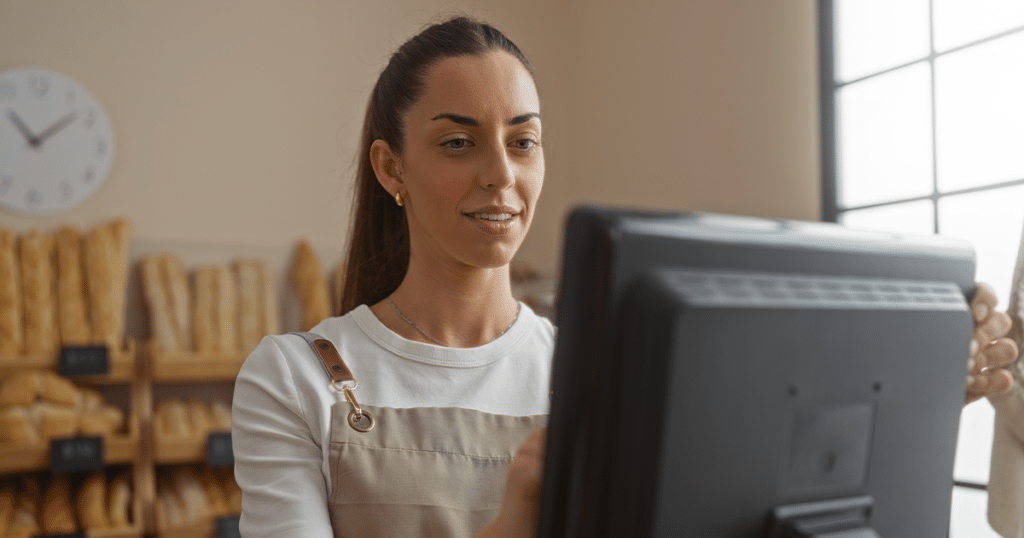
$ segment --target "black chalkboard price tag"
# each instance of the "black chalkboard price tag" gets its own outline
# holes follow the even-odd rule
[[[234,516],[220,517],[216,520],[216,538],[241,538],[239,527],[239,515]]]
[[[51,441],[51,471],[60,473],[98,470],[104,466],[103,437],[78,437],[80,438],[56,439]]]
[[[86,534],[83,532],[76,533],[57,534],[39,535],[33,535],[33,538],[86,538]]]
[[[109,373],[109,365],[108,348],[104,346],[66,346],[61,349],[59,364],[59,374],[66,377],[88,375],[105,375]]]
[[[230,467],[234,465],[233,454],[230,432],[213,432],[208,435],[207,440],[207,451],[206,464],[211,467]]]

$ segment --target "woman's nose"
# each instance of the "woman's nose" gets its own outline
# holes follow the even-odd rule
[[[484,169],[480,176],[480,184],[487,189],[502,189],[507,188],[515,183],[515,172],[514,165],[503,145],[492,152]]]

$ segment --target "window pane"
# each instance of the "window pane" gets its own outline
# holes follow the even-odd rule
[[[934,0],[935,48],[940,52],[1006,31],[1024,24],[1024,3],[1019,0]]]
[[[930,200],[919,201],[844,212],[840,215],[840,223],[852,228],[887,231],[895,233],[925,235],[934,233],[934,206]]]
[[[1008,304],[1009,290],[1024,222],[1024,185],[969,194],[945,197],[939,201],[939,230],[942,235],[966,239],[974,245],[977,252],[977,279],[991,285],[997,294],[1001,310]]]
[[[945,191],[1024,178],[1024,60],[1024,32],[941,57],[936,60],[936,124],[938,182],[940,189]]]
[[[960,488],[953,488],[952,501],[951,522],[949,538],[1001,538],[988,524],[986,515],[987,507],[987,493],[983,491]]]
[[[930,52],[929,35],[928,0],[836,0],[834,4],[835,27],[836,73],[839,80],[848,81],[924,58]]]
[[[848,207],[926,195],[932,192],[933,176],[930,86],[930,67],[923,62],[893,72],[845,86],[837,92],[837,145],[839,205]]]

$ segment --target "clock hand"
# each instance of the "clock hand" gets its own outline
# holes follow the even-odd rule
[[[72,111],[64,116],[52,125],[40,133],[36,138],[37,145],[41,145],[46,140],[74,121],[78,115],[78,111]]]
[[[40,141],[36,136],[31,133],[31,131],[21,118],[16,113],[13,109],[9,109],[7,115],[8,117],[18,130],[25,138],[31,147],[35,148],[39,146]]]

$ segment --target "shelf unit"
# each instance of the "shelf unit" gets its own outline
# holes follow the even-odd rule
[[[206,518],[190,526],[168,529],[158,528],[155,515],[157,466],[188,464],[204,464],[206,455],[206,437],[166,439],[157,439],[153,426],[155,385],[199,382],[229,383],[233,381],[247,354],[239,353],[183,353],[169,354],[161,353],[152,344],[139,346],[129,340],[125,349],[109,354],[109,374],[70,377],[77,385],[90,386],[127,385],[129,392],[128,433],[104,438],[104,466],[131,466],[133,493],[133,524],[131,528],[86,532],[88,538],[141,538],[146,535],[161,538],[215,538],[217,534],[217,517]],[[0,476],[45,471],[51,468],[49,441],[37,446],[19,447],[0,444]],[[57,357],[28,356],[0,358],[0,378],[28,369],[58,371]]]

